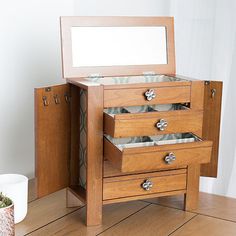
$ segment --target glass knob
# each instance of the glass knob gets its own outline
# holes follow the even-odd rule
[[[150,101],[156,97],[156,93],[155,93],[154,89],[150,89],[146,91],[145,94],[146,100]]]
[[[172,153],[169,153],[166,157],[165,155],[164,161],[168,164],[172,164],[172,161],[173,163],[176,159],[176,155],[175,157],[174,153],[170,152]]]
[[[157,122],[156,126],[160,131],[166,130],[164,129],[168,126],[168,122],[163,119],[160,119],[158,123]]]
[[[145,191],[149,191],[153,186],[153,183],[149,180],[148,179],[144,180],[144,181],[141,185],[141,186]]]

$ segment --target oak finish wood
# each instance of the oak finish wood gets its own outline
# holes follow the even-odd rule
[[[123,176],[123,177],[138,174],[143,175],[141,174],[147,173],[147,171],[137,171],[126,173],[124,173],[120,171],[116,168],[113,167],[109,161],[104,161],[103,168],[103,178],[116,177],[118,177]],[[160,169],[160,170],[148,172],[148,173],[155,173],[155,174],[159,173],[161,175],[166,175],[164,174],[170,171],[172,172],[173,170],[178,171],[184,171],[178,173],[184,173],[188,172],[186,170],[187,166],[181,166],[181,168],[177,168],[179,169],[169,167],[165,169],[163,168]]]
[[[87,157],[86,190],[87,214],[86,222],[89,226],[101,224],[102,220],[102,189],[103,167],[103,86],[92,86],[87,88]]]
[[[67,187],[69,183],[69,169],[68,162],[70,158],[70,104],[65,99],[65,94],[70,94],[69,88],[69,84],[65,84],[63,85],[53,86],[45,88],[41,88],[35,89],[35,161],[36,161],[35,165],[36,169],[35,172],[37,180],[37,193],[38,197],[41,197],[61,189]],[[43,101],[43,96],[47,97],[48,106],[44,106]],[[59,104],[56,104],[54,96],[58,96]]]
[[[66,207],[70,208],[73,207],[79,207],[84,205],[84,202],[79,200],[78,196],[74,191],[73,192],[71,188],[67,188],[66,191]]]
[[[86,204],[86,190],[84,188],[77,184],[78,185],[71,185],[67,188],[67,192],[71,192],[78,200]],[[68,206],[70,203],[71,202],[68,202]]]
[[[170,170],[162,171],[158,171],[145,173],[133,174],[120,176],[108,177],[104,178],[103,181],[105,183],[117,182],[124,181],[132,180],[137,179],[142,179],[154,177],[160,177],[172,175],[176,175],[185,174],[187,173],[187,169],[183,168],[181,169]]]
[[[161,104],[181,103],[190,102],[190,86],[174,86],[172,87],[160,87],[156,88],[154,87],[150,87],[130,89],[116,89],[104,90],[104,108],[111,107],[134,106],[146,105]],[[154,89],[155,93],[156,93],[156,97],[150,101],[146,100],[145,93],[148,89]]]
[[[152,87],[153,88],[169,87],[178,86],[176,87],[183,86],[191,86],[191,81],[170,81],[152,82],[142,82],[138,83],[138,82],[133,83],[132,81],[129,81],[129,83],[119,84],[114,83],[110,83],[106,82],[106,78],[110,78],[108,77],[104,77],[104,80],[100,83],[104,86],[104,90],[121,89],[128,89]],[[80,78],[76,79],[74,80],[80,80]],[[87,79],[89,79],[88,77]]]
[[[201,176],[217,177],[218,163],[219,142],[220,134],[221,109],[222,91],[222,86],[223,86],[222,82],[218,81],[210,81],[210,83],[209,84],[205,84],[204,97],[204,105],[203,128],[203,138],[209,140],[213,141],[213,145],[211,158],[211,162],[208,164],[202,165],[201,170]],[[213,99],[212,94],[212,89],[216,89],[216,93]]]
[[[126,202],[138,200],[145,200],[151,198],[157,198],[165,196],[182,195],[186,194],[186,190],[176,190],[172,191],[158,193],[155,193],[143,195],[132,196],[119,198],[111,199],[104,200],[103,203],[104,205],[109,204],[124,202]]]
[[[118,170],[117,168],[113,167],[111,163],[107,160],[105,160],[104,163],[104,169],[103,176],[104,178],[109,177],[115,177],[129,175],[138,174],[147,173],[147,171],[143,171],[124,173]],[[172,170],[176,170],[176,168],[174,167],[166,167],[168,168],[163,168],[155,170],[155,172],[159,171],[161,174],[161,172],[165,173],[167,171]],[[181,166],[177,168],[179,169],[177,170],[184,169],[186,170],[187,166]],[[153,173],[151,172],[149,171],[149,173]]]
[[[120,177],[109,179],[105,179],[103,183],[103,200],[120,198],[124,197],[135,196],[145,195],[155,193],[159,193],[177,190],[184,190],[186,187],[186,174],[172,174],[164,176],[157,176],[156,177],[154,173],[150,174],[140,175],[131,176],[125,180],[122,180],[122,177]],[[141,187],[142,183],[147,179],[153,183],[153,187],[149,191],[145,190]]]
[[[174,38],[173,23],[173,18],[161,17],[62,17],[61,22],[63,65],[64,76],[71,84],[71,106],[52,111],[50,105],[42,108],[50,107],[50,119],[36,116],[36,124],[43,122],[50,122],[59,115],[60,120],[52,123],[59,131],[52,128],[48,131],[37,127],[36,138],[36,147],[40,147],[43,135],[54,142],[47,145],[45,157],[50,157],[60,150],[60,158],[50,159],[49,167],[52,168],[52,162],[55,166],[55,170],[42,169],[46,162],[41,158],[43,146],[37,154],[37,160],[41,160],[35,165],[41,169],[38,173],[39,179],[38,190],[40,196],[70,185],[67,194],[67,204],[71,206],[78,204],[76,197],[87,203],[86,216],[87,225],[96,225],[101,224],[102,212],[102,204],[109,204],[114,202],[125,201],[178,194],[185,194],[185,210],[192,210],[197,207],[199,182],[200,163],[209,163],[213,140],[214,142],[212,165],[203,167],[203,174],[210,176],[216,175],[216,166],[218,149],[220,113],[221,91],[220,84],[211,83],[210,86],[204,86],[204,81],[186,81],[157,83],[127,84],[116,85],[112,84],[103,85],[81,78],[96,73],[105,76],[140,75],[145,71],[153,71],[160,74],[175,74]],[[126,66],[76,68],[72,67],[70,28],[74,26],[155,26],[164,24],[167,28],[168,65]],[[125,148],[122,152],[105,139],[104,144],[104,157],[110,161],[117,171],[107,170],[103,163],[103,146],[102,142],[103,130],[103,108],[112,107],[160,104],[169,104],[172,103],[190,103],[191,110],[170,112],[139,114],[126,114],[116,115],[113,120],[105,114],[105,132],[115,137],[122,137],[183,132],[192,132],[207,141],[191,143],[137,148]],[[79,135],[76,131],[79,126],[79,89],[85,89],[87,94],[87,128],[88,132],[87,141],[87,180],[86,193],[78,186],[79,168],[79,156],[78,151]],[[155,186],[147,193],[140,189],[140,185],[145,178],[151,178]],[[169,125],[165,132],[159,132],[155,127],[156,122],[162,118],[168,120]],[[170,166],[165,163],[162,158],[173,151],[178,159]],[[157,95],[155,99],[147,101],[144,94],[147,90],[153,88]],[[214,84],[217,88],[217,93],[214,102],[208,97]],[[64,96],[64,85],[62,90],[58,89],[59,96]],[[39,97],[37,97],[36,107],[38,110]],[[55,172],[60,173],[63,180],[58,177]],[[54,136],[59,137],[61,141],[55,140]],[[188,165],[186,178],[186,171],[183,167]],[[51,179],[49,172],[54,174]],[[169,171],[174,168],[182,169]],[[42,185],[46,179],[46,186]],[[153,172],[160,169],[164,171]],[[37,113],[43,114],[41,110]],[[43,130],[45,134],[39,133]]]
[[[206,163],[210,161],[211,149],[212,143],[207,141],[202,141],[191,143],[166,145],[149,147],[135,148],[124,148],[122,152],[114,145],[106,139],[104,139],[104,157],[111,162],[112,165],[122,172],[142,171],[147,170],[153,170],[162,168],[166,168],[169,166],[177,168],[178,167],[185,165]],[[165,163],[164,159],[170,152],[174,153],[177,159],[170,165]]]
[[[198,205],[199,197],[199,185],[200,169],[200,165],[195,163],[193,164],[188,166],[187,171],[187,191],[185,195],[185,205],[184,207],[186,211],[191,211],[197,209]]]
[[[204,81],[191,81],[191,101],[190,106],[192,110],[198,110],[203,111],[204,107]],[[199,136],[201,136],[200,133]]]
[[[83,16],[81,17],[62,17],[60,22],[61,26],[62,57],[63,73],[63,78],[70,78],[87,77],[92,74],[98,73],[103,76],[132,75],[137,75],[141,74],[146,71],[153,71],[159,74],[175,74],[175,57],[174,34],[174,17],[107,17],[91,17]],[[72,58],[72,51],[71,28],[71,27],[75,26],[111,26],[115,27],[124,26],[129,26],[133,27],[140,26],[166,26],[167,42],[167,52],[168,64],[162,65],[142,65],[134,66],[130,65],[120,66],[90,67],[73,67]]]
[[[121,137],[139,136],[152,135],[158,135],[172,133],[186,133],[184,132],[200,133],[202,129],[202,121],[203,115],[201,111],[182,110],[178,111],[158,112],[150,112],[131,114],[127,113],[114,115],[114,119],[106,113],[104,113],[104,132],[109,135],[116,138]],[[162,119],[168,122],[168,126],[161,132],[155,125]]]

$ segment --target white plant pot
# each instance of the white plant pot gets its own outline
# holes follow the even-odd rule
[[[0,175],[0,192],[1,192],[12,200],[14,204],[14,211],[15,223],[18,223],[22,221],[25,217],[27,213],[28,197],[28,178],[22,175],[14,174],[4,174]]]

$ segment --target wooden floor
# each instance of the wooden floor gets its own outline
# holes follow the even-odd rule
[[[163,236],[167,235],[176,236],[236,236],[236,199],[228,198],[204,193],[200,193],[200,197],[199,206],[197,210],[193,212],[186,212],[181,210],[183,207],[183,196],[167,197],[142,201],[136,201],[125,203],[105,205],[103,209],[103,222],[102,226],[92,227],[87,227],[84,225],[85,213],[85,206],[74,208],[66,208],[65,203],[65,189],[38,200],[34,200],[34,193],[31,189],[28,215],[24,221],[16,225],[16,235],[40,235],[44,236],[51,235],[73,235],[82,236],[87,235],[91,236],[95,235],[118,236],[150,236],[148,235]]]

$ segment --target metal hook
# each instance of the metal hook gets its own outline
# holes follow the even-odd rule
[[[66,103],[69,103],[70,102],[70,98],[68,94],[66,92],[64,95]]]
[[[211,98],[215,99],[214,98],[216,93],[216,89],[212,89],[211,92]]]
[[[48,106],[49,104],[47,100],[47,97],[45,96],[42,97],[43,103],[44,106]]]
[[[59,97],[58,99],[58,95],[54,95],[54,98],[55,104],[59,104],[60,102]]]

